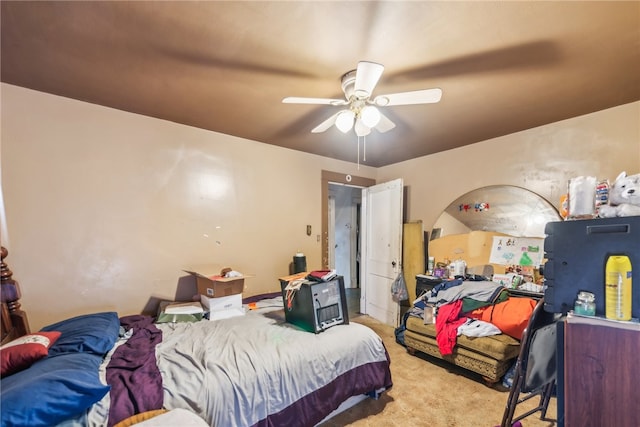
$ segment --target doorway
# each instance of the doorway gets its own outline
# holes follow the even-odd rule
[[[360,188],[361,207],[356,201],[351,212],[357,212],[358,233],[358,240],[362,246],[357,249],[362,255],[358,263],[362,269],[362,274],[358,274],[360,287],[354,289],[359,291],[360,307],[355,308],[349,307],[349,311],[358,310],[392,326],[398,326],[400,310],[398,303],[393,301],[389,292],[392,283],[401,270],[402,246],[401,247],[405,207],[404,186],[401,178],[376,185],[375,180],[330,172],[322,171],[321,205],[322,215],[322,261],[323,269],[329,269],[330,242],[335,245],[334,231],[329,232],[329,227],[336,228],[334,219],[329,220],[329,206],[331,202],[332,211],[336,210],[335,195],[329,199],[331,184]]]
[[[326,171],[322,171],[321,189],[322,229],[322,269],[336,268],[338,273],[344,276],[350,315],[360,311],[360,262],[359,258],[360,248],[361,202],[361,189],[375,185],[375,180],[367,178]]]
[[[328,248],[329,268],[336,270],[337,274],[344,277],[345,288],[358,288],[360,280],[358,275],[360,248],[359,242],[360,230],[360,212],[362,188],[348,185],[329,183],[328,223]]]

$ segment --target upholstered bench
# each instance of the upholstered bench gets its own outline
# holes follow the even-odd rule
[[[484,337],[468,337],[463,335],[457,336],[457,343],[452,354],[444,356],[441,355],[436,338],[436,329],[434,324],[424,324],[423,319],[413,316],[408,316],[406,323],[406,329],[404,333],[404,342],[408,352],[413,355],[417,351],[443,360],[481,375],[487,383],[492,384],[500,380],[518,356],[520,348],[520,342],[508,335],[502,334]]]

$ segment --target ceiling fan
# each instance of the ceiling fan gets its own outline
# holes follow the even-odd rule
[[[379,111],[378,107],[432,103],[440,102],[442,90],[437,88],[387,94],[372,97],[373,91],[383,72],[384,66],[377,63],[366,61],[360,61],[356,69],[345,73],[341,78],[341,86],[346,99],[287,97],[282,100],[283,103],[302,104],[314,104],[340,106],[345,107],[315,127],[311,132],[316,133],[324,132],[334,125],[345,134],[353,128],[359,137],[368,135],[373,128],[382,133],[386,132],[394,128],[395,124]]]

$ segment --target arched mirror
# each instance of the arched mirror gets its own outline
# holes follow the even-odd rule
[[[559,213],[553,205],[541,196],[529,190],[517,186],[497,185],[478,188],[457,198],[447,207],[434,224],[428,250],[429,256],[434,256],[436,262],[441,264],[456,260],[464,260],[467,267],[487,267],[491,274],[504,274],[513,265],[527,265],[538,274],[537,269],[543,256],[543,244],[545,226],[548,222],[561,220]],[[483,271],[473,273],[486,275]],[[523,257],[529,258],[524,262]]]
[[[504,185],[496,185],[475,189],[461,196],[452,202],[439,217],[433,227],[432,239],[447,235],[467,233],[475,231],[497,232],[516,237],[545,237],[544,229],[547,222],[561,220],[560,216],[556,208],[544,198],[537,194],[521,187]]]

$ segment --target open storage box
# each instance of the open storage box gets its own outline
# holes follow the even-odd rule
[[[233,277],[228,278],[220,275],[212,275],[189,270],[183,270],[195,277],[197,289],[202,304],[209,313],[209,320],[215,320],[227,318],[244,314],[244,309],[242,305],[242,295],[244,288],[244,281],[247,276]]]
[[[244,282],[245,276],[226,278],[221,276],[207,275],[193,271],[185,270],[184,271],[192,275],[196,278],[197,291],[199,295],[204,295],[210,298],[224,297],[236,294],[242,294],[244,287]]]

